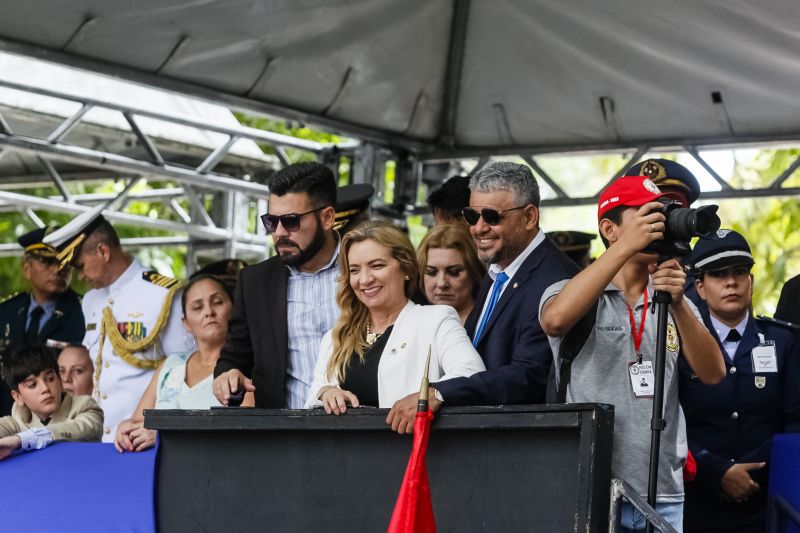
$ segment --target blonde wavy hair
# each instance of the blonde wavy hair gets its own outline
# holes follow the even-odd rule
[[[420,269],[419,289],[425,294],[424,279],[424,274],[427,267],[429,250],[433,248],[452,249],[460,253],[466,271],[473,284],[472,296],[474,300],[477,296],[482,281],[486,274],[486,267],[478,257],[475,244],[469,232],[463,225],[451,224],[433,226],[423,239],[417,251],[417,259]]]
[[[358,298],[350,284],[349,267],[349,251],[353,244],[369,240],[389,249],[391,256],[399,262],[401,273],[409,278],[404,284],[404,293],[409,299],[414,292],[418,282],[419,271],[414,248],[409,239],[404,233],[388,222],[378,221],[367,221],[355,227],[342,238],[339,255],[340,274],[337,292],[337,302],[341,314],[332,331],[333,353],[328,363],[327,372],[328,380],[334,375],[340,383],[344,381],[347,368],[354,353],[358,355],[360,361],[364,362],[364,354],[368,346],[366,340],[366,330],[370,319],[369,310]]]

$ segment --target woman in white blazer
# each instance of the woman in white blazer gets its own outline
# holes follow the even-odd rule
[[[343,414],[348,406],[371,405],[378,407],[391,407],[397,401],[419,390],[429,346],[431,350],[429,377],[431,382],[457,377],[465,377],[486,369],[460,322],[458,315],[452,307],[443,305],[421,306],[413,304],[409,299],[417,284],[419,273],[414,249],[406,235],[390,224],[383,222],[366,222],[343,236],[339,257],[341,274],[337,296],[341,314],[336,326],[323,337],[307,407],[323,407],[328,414]]]

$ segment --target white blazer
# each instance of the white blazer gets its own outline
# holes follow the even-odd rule
[[[431,382],[460,377],[466,377],[485,370],[484,363],[472,344],[455,311],[451,306],[441,305],[419,306],[409,301],[399,315],[390,334],[378,365],[378,379],[379,407],[389,408],[398,400],[420,389],[428,347],[431,346],[431,358],[428,377]],[[336,377],[329,380],[326,375],[328,362],[333,352],[332,331],[328,331],[323,338],[306,408],[321,407],[322,403],[318,398],[321,389],[326,386],[340,386]]]

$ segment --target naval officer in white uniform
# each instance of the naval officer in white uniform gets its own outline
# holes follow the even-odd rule
[[[102,205],[78,216],[61,229],[47,236],[47,243],[59,250],[58,258],[63,266],[71,264],[81,279],[86,279],[92,288],[84,297],[82,306],[86,324],[84,342],[95,365],[94,396],[104,412],[103,442],[113,442],[118,423],[131,416],[154,371],[168,354],[192,349],[193,340],[181,326],[180,285],[178,281],[148,270],[123,250],[115,230],[101,215]]]

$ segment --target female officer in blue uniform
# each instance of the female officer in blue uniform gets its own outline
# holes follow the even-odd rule
[[[705,324],[722,348],[728,372],[726,378],[717,385],[703,385],[692,373],[685,361],[680,362],[679,394],[686,420],[689,447],[697,463],[697,478],[686,484],[685,532],[761,532],[766,526],[767,479],[772,437],[777,433],[800,431],[800,353],[792,332],[786,327],[769,319],[753,318],[751,311],[754,278],[750,272],[754,262],[748,243],[741,235],[731,230],[719,230],[719,240],[699,240],[692,253],[692,264],[697,276],[696,287],[699,295],[708,305],[708,310],[701,311]]]

